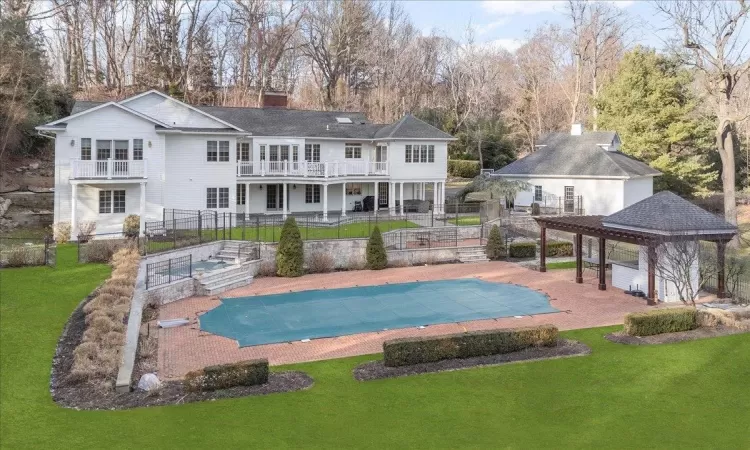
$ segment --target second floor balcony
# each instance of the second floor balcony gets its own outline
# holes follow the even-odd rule
[[[147,178],[147,160],[115,160],[111,159],[103,160],[85,160],[75,159],[71,161],[71,179],[142,179]]]
[[[372,162],[367,160],[357,161],[345,161],[313,162],[303,161],[299,162],[279,161],[237,161],[237,177],[287,176],[331,178],[353,176],[388,176],[388,162]]]

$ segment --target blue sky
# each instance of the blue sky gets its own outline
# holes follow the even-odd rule
[[[441,31],[453,38],[461,38],[470,22],[475,29],[475,39],[479,42],[494,42],[510,50],[514,50],[522,43],[528,32],[545,23],[567,24],[563,11],[566,7],[566,1],[460,1],[446,0],[442,1],[410,0],[402,3],[416,25],[427,35],[433,28]],[[655,8],[647,1],[624,0],[611,2],[627,12],[639,25],[632,34],[633,42],[657,48],[663,48],[663,39],[668,37],[669,33],[657,31],[665,26],[664,20],[657,16]]]

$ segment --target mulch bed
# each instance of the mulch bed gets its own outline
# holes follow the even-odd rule
[[[581,356],[591,354],[591,349],[585,344],[572,340],[560,339],[554,347],[534,347],[511,353],[462,359],[453,359],[435,362],[396,367],[388,367],[384,365],[382,360],[368,362],[355,367],[353,371],[354,378],[359,381],[365,381],[447,371],[459,370],[476,367],[498,365],[518,362]]]
[[[628,335],[621,331],[605,335],[605,338],[611,342],[630,345],[648,345],[672,343],[702,339],[723,336],[746,333],[750,331],[720,325],[716,327],[705,327],[687,331],[661,334],[657,335],[640,337]]]
[[[127,393],[118,393],[111,387],[87,383],[71,383],[66,379],[73,365],[73,351],[80,344],[85,328],[85,314],[82,307],[95,296],[96,291],[78,305],[68,321],[59,340],[52,366],[50,388],[53,399],[61,406],[78,409],[107,410],[178,404],[219,399],[263,395],[309,389],[315,381],[303,371],[270,372],[268,383],[254,386],[239,386],[227,389],[208,392],[192,392],[186,391],[181,381],[165,381],[158,392],[148,392],[135,390]],[[143,366],[140,361],[136,361],[136,373]]]

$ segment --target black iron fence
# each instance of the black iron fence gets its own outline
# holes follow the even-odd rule
[[[51,236],[43,237],[0,237],[0,267],[47,266],[55,266],[56,262],[56,244]]]
[[[470,231],[469,233],[460,227],[443,228],[402,229],[383,234],[384,246],[389,250],[401,250],[424,249],[452,247],[480,245],[486,243],[484,227],[480,227],[476,232]]]
[[[153,287],[171,283],[178,280],[192,277],[192,255],[189,255],[181,257],[173,258],[163,261],[147,264],[146,269],[146,289]]]

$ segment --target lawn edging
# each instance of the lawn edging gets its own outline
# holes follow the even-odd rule
[[[714,327],[701,327],[691,330],[645,336],[633,336],[620,332],[609,333],[604,336],[608,341],[615,343],[629,345],[657,345],[705,339],[732,335],[750,333],[750,330],[745,330],[721,325]]]

